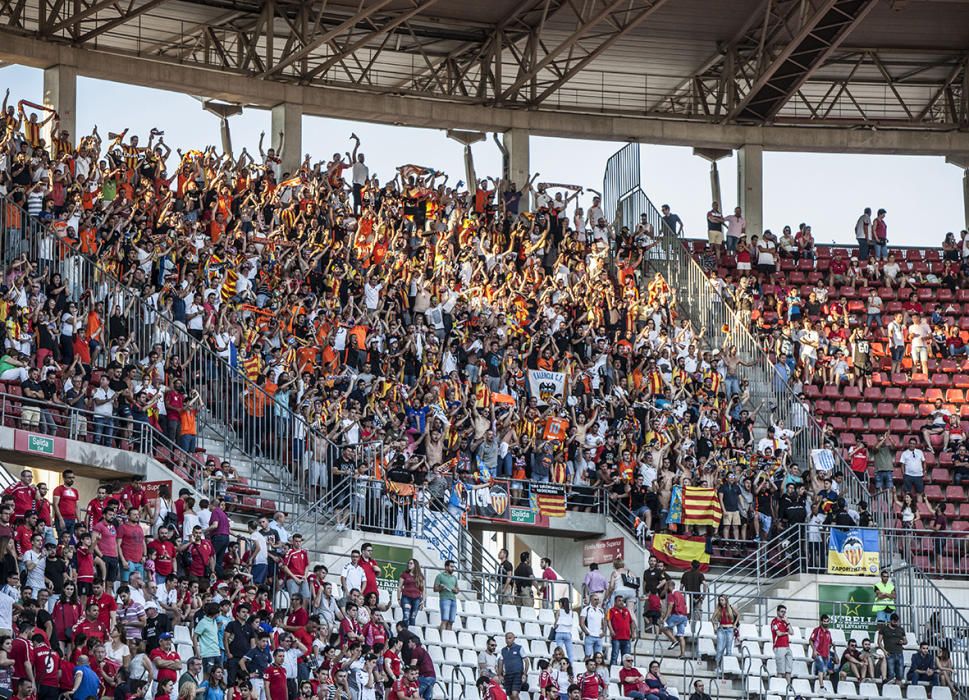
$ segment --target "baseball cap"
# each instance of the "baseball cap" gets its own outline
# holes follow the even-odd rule
[[[157,603],[153,601],[149,601],[144,606],[146,610],[152,609],[157,610],[159,610],[159,607]]]
[[[172,639],[173,639],[173,634],[168,632],[166,632],[159,635],[159,640]]]

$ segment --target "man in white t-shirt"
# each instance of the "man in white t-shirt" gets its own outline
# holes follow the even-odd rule
[[[726,247],[729,252],[735,253],[740,239],[746,235],[746,220],[742,215],[742,211],[740,207],[735,207],[733,214],[723,217],[723,221],[727,225],[726,238]]]
[[[896,373],[900,371],[905,349],[905,329],[902,313],[896,313],[887,328],[887,332],[892,363],[891,368],[892,373]]]
[[[351,553],[350,561],[344,566],[340,577],[344,598],[348,598],[350,591],[355,589],[362,592],[366,583],[366,577],[364,569],[359,564],[361,556],[360,551],[355,549]]]
[[[924,474],[925,456],[922,450],[917,448],[917,441],[916,437],[909,437],[908,442],[908,448],[899,456],[899,461],[903,468],[903,492],[911,492],[918,494],[924,494]]]
[[[855,236],[858,242],[859,250],[859,259],[864,262],[868,260],[869,256],[869,245],[871,238],[871,207],[866,207],[862,215],[858,218],[855,228]]]
[[[800,335],[800,356],[806,372],[805,381],[812,382],[818,357],[818,350],[820,343],[820,336],[817,330],[814,329],[810,320],[806,318],[803,323],[803,329]]]
[[[581,609],[579,620],[580,627],[584,635],[584,653],[586,658],[593,657],[595,653],[603,651],[603,642],[605,611],[602,607],[600,594],[594,594],[591,598],[590,603]]]
[[[932,336],[932,332],[931,328],[918,313],[912,313],[912,321],[908,328],[908,332],[911,344],[911,355],[913,362],[913,372],[916,367],[920,367],[923,374],[928,374],[927,364],[928,356],[928,344]]]

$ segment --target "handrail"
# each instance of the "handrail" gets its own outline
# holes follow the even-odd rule
[[[466,678],[463,667],[456,665],[452,667],[451,674],[451,679],[450,683],[451,687],[451,691],[450,696],[451,700],[461,700],[464,696],[465,692],[464,689],[466,685]],[[456,699],[454,695],[455,679],[460,674],[461,684],[461,691]]]
[[[0,211],[0,229],[9,231],[11,222],[6,219],[12,214],[17,216],[16,228],[22,231],[26,257],[61,274],[68,287],[67,296],[76,302],[86,291],[99,290],[105,301],[105,322],[115,307],[120,307],[126,315],[138,354],[145,357],[150,348],[160,345],[185,357],[192,357],[197,367],[205,369],[201,386],[210,390],[212,396],[198,417],[200,440],[206,426],[225,443],[227,455],[235,451],[250,462],[254,471],[264,471],[269,478],[275,476],[271,464],[283,468],[289,463],[286,443],[293,439],[288,435],[281,435],[279,440],[267,440],[270,431],[265,423],[247,419],[244,406],[246,397],[257,394],[270,409],[274,420],[269,424],[275,437],[277,425],[291,431],[300,420],[308,433],[317,430],[288,408],[280,405],[261,387],[250,381],[241,370],[234,368],[224,359],[159,310],[150,308],[139,292],[130,288],[100,263],[63,238],[59,238],[6,196]],[[296,477],[300,478],[302,470],[296,469]]]

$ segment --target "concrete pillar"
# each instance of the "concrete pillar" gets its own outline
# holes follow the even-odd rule
[[[303,110],[302,105],[287,102],[279,104],[272,108],[272,116],[271,123],[273,148],[278,152],[280,148],[280,133],[285,134],[282,143],[282,172],[294,174],[298,169],[302,160],[302,142],[301,138]]]
[[[965,226],[969,230],[969,154],[959,154],[946,156],[946,162],[956,166],[963,170],[963,188],[964,210]]]
[[[732,151],[728,149],[700,148],[693,147],[693,155],[703,158],[711,163],[710,175],[711,195],[711,201],[715,201],[721,203],[721,211],[723,207],[719,174],[717,162],[722,159],[732,155]]]
[[[64,65],[57,65],[44,70],[43,77],[43,104],[55,110],[58,114],[60,122],[60,129],[68,131],[71,142],[76,145],[78,141],[78,136],[76,132],[76,115],[77,71],[75,67]],[[55,123],[51,122],[44,127],[42,136],[50,147],[52,129]],[[38,114],[41,119],[45,115]]]
[[[737,205],[742,208],[742,213],[747,223],[747,235],[761,235],[763,231],[763,147],[758,145],[746,145],[738,149],[738,192]],[[726,206],[724,212],[730,209]]]
[[[514,182],[519,189],[527,183],[531,175],[530,170],[530,136],[528,131],[523,129],[512,129],[504,133],[503,142],[507,152],[509,176],[509,181]],[[526,192],[519,210],[527,212],[530,208],[530,198]]]

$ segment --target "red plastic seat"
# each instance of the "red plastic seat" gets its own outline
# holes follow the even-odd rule
[[[957,290],[957,298],[959,302],[965,303],[969,303],[969,289],[965,288],[961,288]]]
[[[862,443],[870,449],[873,449],[876,445],[879,439],[879,435],[868,433],[862,434]],[[869,424],[869,430],[871,427]]]
[[[854,412],[850,403],[846,401],[841,400],[835,402],[833,407],[836,414],[844,416],[852,415]]]
[[[946,487],[945,492],[945,498],[948,503],[960,503],[966,500],[965,488],[962,486],[951,485]]]
[[[941,287],[936,290],[935,294],[937,301],[942,302],[942,303],[955,301],[955,296],[952,291],[952,290],[947,287]]]
[[[901,387],[907,387],[910,385],[910,381],[909,376],[903,373],[895,373],[891,375],[891,382],[894,386]]]
[[[936,468],[931,471],[930,478],[933,483],[943,486],[951,484],[952,480],[948,470],[941,468]]]
[[[855,432],[844,432],[840,433],[839,438],[840,442],[846,447],[853,447],[857,442]]]
[[[933,403],[937,400],[945,398],[942,389],[933,387],[925,390],[923,400],[928,403]],[[908,397],[908,392],[913,391],[913,389],[908,389],[905,396]]]
[[[889,386],[884,389],[884,400],[892,402],[900,402],[904,400],[904,393],[903,389],[897,386]]]
[[[945,401],[948,403],[963,404],[966,400],[965,394],[963,390],[958,388],[951,388],[946,390],[945,395]]]
[[[969,375],[965,374],[955,374],[952,378],[952,385],[956,388],[965,389],[969,389]]]
[[[915,418],[917,414],[916,409],[914,405],[910,403],[902,403],[897,406],[897,414],[902,417]]]
[[[861,402],[856,404],[855,408],[855,412],[859,417],[870,418],[875,415],[875,408],[873,404],[869,402]]]
[[[859,417],[850,417],[847,421],[847,429],[854,433],[862,433],[865,429],[866,421]]]
[[[894,404],[890,403],[883,403],[878,404],[876,407],[876,415],[882,418],[886,418],[890,419],[896,415],[896,408]]]
[[[923,399],[924,393],[922,389],[917,387],[907,387],[904,392],[904,397],[906,401],[911,402],[921,402]]]
[[[812,401],[819,398],[821,395],[821,391],[817,385],[813,384],[804,384],[802,391],[805,397]]]
[[[908,432],[910,428],[910,425],[908,420],[901,418],[895,418],[890,420],[890,429],[892,433],[899,434],[904,434]]]
[[[943,388],[950,386],[950,383],[948,375],[937,371],[930,375],[931,386]],[[934,361],[930,359],[930,369],[932,369],[931,365]]]
[[[925,486],[925,491],[924,496],[926,500],[938,501],[943,499],[944,495],[941,487],[939,486],[930,484]]]
[[[910,385],[920,387],[926,388],[931,386],[931,382],[929,378],[926,374],[918,373],[913,373],[910,381]]]
[[[845,423],[844,419],[836,415],[833,415],[827,418],[827,423],[837,432],[845,429]]]
[[[957,373],[959,366],[957,362],[953,360],[949,359],[944,359],[939,362],[939,370],[944,373],[950,374]]]
[[[851,401],[856,401],[860,400],[862,396],[861,391],[858,387],[853,386],[849,385],[842,388],[841,394],[844,399]]]
[[[882,398],[883,394],[882,389],[879,387],[872,386],[865,389],[863,396],[866,401],[875,402],[875,403],[879,402]]]
[[[884,418],[871,418],[868,422],[868,430],[877,434],[881,434],[888,430],[888,424]]]
[[[838,386],[834,385],[824,385],[822,389],[821,394],[824,398],[832,399],[836,400],[840,398],[842,394]]]
[[[825,415],[832,414],[834,411],[832,402],[824,399],[819,399],[812,403],[815,412],[820,415]]]

